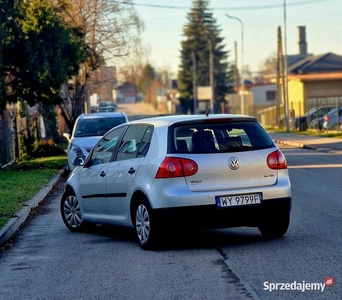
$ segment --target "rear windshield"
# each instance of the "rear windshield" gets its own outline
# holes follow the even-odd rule
[[[74,137],[100,136],[104,135],[105,133],[114,127],[121,124],[125,123],[126,121],[125,117],[118,116],[118,117],[99,118],[79,119],[76,125],[75,130]]]
[[[171,130],[169,153],[209,153],[228,152],[247,151],[264,149],[274,147],[275,145],[272,139],[259,123],[255,121],[238,121],[240,122],[204,124],[190,124],[174,126]]]

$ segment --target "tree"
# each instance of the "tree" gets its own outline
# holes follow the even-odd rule
[[[276,74],[278,61],[277,55],[276,51],[273,51],[259,66],[259,71],[260,75],[275,74]]]
[[[13,11],[14,5],[13,1],[1,1],[0,4],[0,114],[2,114],[6,106],[6,89],[5,82],[6,78],[5,74],[5,64],[4,59],[5,61],[4,52],[5,46],[8,42],[10,36],[16,32],[10,27],[13,22],[14,10]]]
[[[193,88],[194,74],[196,78],[196,86],[210,86],[210,53],[209,49],[211,44],[213,59],[214,95],[214,104],[225,101],[225,96],[228,91],[227,83],[233,80],[231,73],[227,71],[229,65],[227,60],[229,53],[224,50],[223,39],[219,35],[221,31],[216,24],[216,21],[208,8],[208,1],[202,0],[193,0],[193,6],[187,16],[188,22],[184,27],[183,34],[186,39],[181,42],[181,62],[178,77],[178,88],[180,95],[180,101],[181,105],[186,112],[189,109],[193,110],[193,103],[194,97]],[[194,73],[193,63],[196,62],[196,70]]]
[[[5,99],[2,103],[3,108],[7,102],[20,103],[23,110],[20,114],[25,114],[26,102],[30,107],[39,104],[39,111],[45,118],[46,138],[56,138],[58,135],[57,131],[55,106],[60,100],[60,88],[67,78],[77,74],[80,63],[86,59],[82,41],[82,34],[79,29],[69,27],[60,14],[64,6],[52,6],[49,0],[34,0],[32,1],[19,1],[7,11],[5,27],[5,37],[2,42],[3,72],[5,76]],[[22,138],[26,149],[32,149],[34,141],[34,124],[27,123],[27,136]]]
[[[85,60],[85,53],[82,47],[81,39],[82,33],[76,28],[70,28],[58,14],[58,8],[52,6],[48,0],[23,1],[18,8],[17,15],[10,27],[11,35],[5,43],[3,53],[5,65],[5,72],[7,76],[7,101],[15,102],[19,99],[24,99],[31,107],[40,102],[43,105],[53,105],[60,100],[59,95],[59,89],[66,79],[78,73],[80,63]]]
[[[72,110],[68,110],[66,105],[59,105],[71,130],[76,119],[81,113],[85,111],[85,104],[87,104],[89,90],[88,83],[96,86],[90,82],[92,78],[97,78],[91,73],[110,62],[114,62],[116,59],[129,56],[137,51],[139,46],[139,34],[142,27],[142,23],[136,14],[131,0],[128,0],[122,3],[110,0],[64,0],[68,2],[69,6],[64,15],[65,20],[73,27],[81,27],[84,34],[83,42],[87,47],[87,58],[86,62],[82,64],[80,73],[67,83],[64,92],[68,100],[71,100]],[[62,0],[54,0],[54,2],[61,2]]]
[[[152,102],[152,84],[156,76],[155,70],[150,63],[147,63],[143,68],[140,80],[138,82],[138,90],[142,92],[145,96],[147,98],[147,102]]]

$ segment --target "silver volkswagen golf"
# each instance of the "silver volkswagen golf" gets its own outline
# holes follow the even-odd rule
[[[263,236],[274,238],[283,236],[289,228],[292,195],[290,181],[285,156],[274,143],[268,134],[254,117],[224,114],[220,115],[187,115],[165,116],[132,121],[118,126],[106,133],[94,147],[87,157],[79,156],[74,159],[74,163],[77,167],[70,173],[60,205],[62,218],[67,228],[72,231],[83,231],[91,224],[113,224],[133,227],[139,245],[144,249],[150,249],[158,243],[158,238],[165,230],[186,228],[201,229],[239,227],[244,226],[257,227]]]

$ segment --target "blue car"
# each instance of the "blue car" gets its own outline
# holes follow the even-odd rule
[[[332,110],[324,116],[323,129],[328,130],[338,130],[340,129],[340,125],[342,122],[342,107],[338,108],[336,108]]]

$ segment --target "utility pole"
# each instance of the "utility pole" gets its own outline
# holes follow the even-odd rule
[[[240,23],[241,27],[241,68],[240,72],[241,80],[241,114],[245,114],[245,108],[244,89],[245,91],[244,82],[244,27],[243,23],[241,19],[237,17],[228,15],[229,14],[225,14],[228,18],[237,20]]]
[[[282,84],[282,101],[284,105],[285,126],[286,128],[286,106],[285,102],[286,96],[286,91],[285,82],[287,77],[285,75],[285,63],[283,51],[282,39],[281,28],[280,31],[280,38],[281,38],[279,46],[279,63],[280,73],[280,77]]]
[[[280,74],[282,55],[282,44],[281,40],[282,40],[281,32],[281,28],[282,27],[278,26],[277,33],[277,57],[276,76],[276,97],[275,101],[276,109],[275,118],[275,122],[276,126],[279,126],[280,110]]]
[[[239,79],[238,70],[238,60],[237,47],[237,43],[235,40],[234,44],[234,48],[235,60],[234,75],[234,79],[235,85],[237,88]]]

